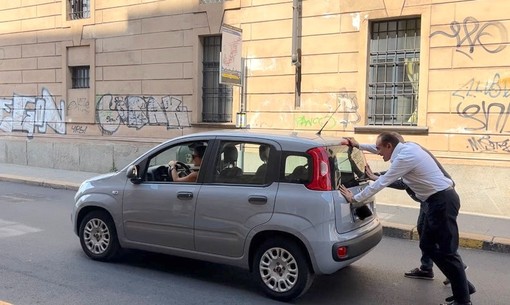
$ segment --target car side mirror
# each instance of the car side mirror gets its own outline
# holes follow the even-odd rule
[[[140,184],[142,181],[138,174],[138,166],[136,165],[131,165],[127,168],[126,173],[126,177],[130,179],[130,181],[134,184]]]

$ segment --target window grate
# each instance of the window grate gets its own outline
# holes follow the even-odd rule
[[[74,67],[70,67],[71,71],[72,79],[72,89],[89,88],[89,81],[90,77],[89,75],[90,67],[88,66],[76,66]]]
[[[232,122],[232,117],[233,91],[231,86],[225,85],[219,83],[219,65],[221,45],[221,36],[209,36],[203,38],[203,75],[202,98],[203,102],[202,115],[202,122],[217,122],[219,123]]]
[[[371,26],[370,54],[369,58],[368,109],[368,125],[396,125],[417,126],[417,119],[419,76],[420,36],[420,18],[373,22]]]
[[[69,18],[72,20],[88,18],[90,18],[90,0],[69,0],[70,6]]]

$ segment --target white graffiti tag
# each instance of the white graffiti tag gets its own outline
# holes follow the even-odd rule
[[[65,115],[65,103],[62,99],[58,106],[54,99],[46,88],[43,88],[41,97],[34,97],[14,95],[12,99],[0,99],[0,130],[7,132],[26,132],[29,137],[33,137],[36,126],[38,133],[46,133],[48,126],[58,134],[66,134]]]

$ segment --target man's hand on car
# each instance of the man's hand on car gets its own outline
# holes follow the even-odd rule
[[[340,144],[343,145],[347,145],[358,148],[359,150],[359,143],[352,137],[345,137],[341,139]]]
[[[340,185],[339,189],[341,193],[346,199],[349,203],[351,203],[353,202],[353,198],[354,194],[348,189],[343,185]]]

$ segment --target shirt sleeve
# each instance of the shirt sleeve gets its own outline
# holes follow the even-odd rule
[[[377,154],[377,152],[378,152],[375,144],[359,144],[359,149],[365,151],[367,151],[371,153]]]
[[[361,192],[355,195],[354,195],[353,199],[358,202],[364,201],[373,196],[378,192],[392,183],[396,181],[407,173],[413,169],[416,163],[414,160],[412,155],[405,152],[406,151],[401,151],[399,155],[392,162],[390,167],[386,173],[382,175],[373,183],[367,187]]]

